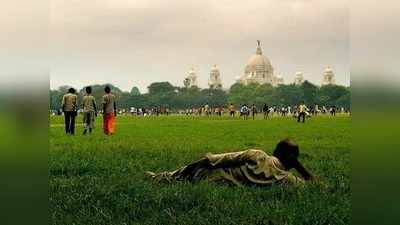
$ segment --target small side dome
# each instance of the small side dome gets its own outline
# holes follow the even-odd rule
[[[299,71],[295,73],[295,76],[298,77],[303,77],[303,73]]]
[[[327,68],[326,66],[325,72],[328,73],[332,73],[333,71],[331,67],[329,65]]]
[[[211,69],[211,72],[219,72],[219,71],[216,65],[214,64]]]

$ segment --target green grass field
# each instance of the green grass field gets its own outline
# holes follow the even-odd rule
[[[310,119],[304,124],[297,123],[293,118],[273,118],[266,121],[261,119],[244,121],[225,117],[221,118],[194,118],[182,116],[156,117],[135,117],[126,116],[117,118],[117,133],[113,136],[102,135],[101,124],[101,117],[97,118],[97,126],[92,136],[82,136],[81,118],[77,118],[77,134],[73,136],[65,136],[63,125],[63,117],[50,117],[50,204],[53,224],[146,224],[150,225],[171,224],[252,224],[329,224],[336,225],[349,223],[351,203],[350,176],[350,117],[346,116],[329,117],[325,116]],[[270,154],[278,140],[292,136],[300,146],[301,152],[300,159],[308,169],[330,187],[328,191],[321,191],[318,186],[308,185],[304,187],[274,186],[269,188],[228,186],[205,181],[194,184],[189,183],[157,184],[146,178],[144,172],[148,170],[155,171],[172,170],[197,159],[207,152],[217,153],[255,148],[262,149]]]

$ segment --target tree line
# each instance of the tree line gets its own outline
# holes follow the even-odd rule
[[[138,87],[133,87],[130,92],[126,92],[113,85],[109,84],[97,85],[92,85],[93,93],[98,103],[101,103],[101,98],[104,93],[104,87],[107,85],[111,86],[112,92],[116,97],[119,108],[128,108],[133,107],[146,108],[163,106],[172,109],[183,109],[195,107],[199,107],[207,103],[212,107],[227,105],[233,102],[235,105],[248,104],[255,104],[260,106],[266,103],[271,106],[292,106],[297,105],[302,101],[309,106],[317,104],[321,106],[330,106],[343,107],[349,110],[351,100],[350,87],[335,85],[317,86],[305,80],[302,85],[286,84],[274,87],[269,84],[260,84],[254,83],[246,85],[238,83],[233,84],[228,90],[214,89],[201,89],[197,87],[178,87],[174,86],[168,82],[157,82],[153,83],[148,86],[148,93],[140,94]],[[59,109],[62,97],[67,91],[70,86],[62,86],[55,90],[50,90],[49,108],[53,110]],[[84,88],[78,91],[79,99],[84,95]]]

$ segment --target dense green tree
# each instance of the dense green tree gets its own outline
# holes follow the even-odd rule
[[[232,85],[229,92],[228,101],[234,103],[238,105],[247,104],[254,104],[257,96],[257,90],[260,85],[256,83],[252,83],[247,85],[237,83],[233,85]]]
[[[273,97],[274,100],[273,104],[276,105],[297,105],[302,101],[304,100],[303,95],[303,93],[299,86],[293,85],[295,84],[292,84],[288,85],[279,85],[278,87],[274,88]]]
[[[349,91],[347,91],[344,95],[340,96],[336,101],[334,105],[340,107],[345,107],[343,108],[350,109],[351,107],[351,95]]]
[[[180,108],[185,108],[198,107],[204,104],[204,99],[201,92],[201,89],[195,86],[191,86],[193,87],[186,88],[188,87],[180,88],[178,90],[176,101],[176,105]]]
[[[169,106],[173,105],[175,98],[176,98],[178,89],[172,85],[168,82],[155,82],[157,83],[152,83],[148,88],[149,93],[148,94],[147,98],[149,106],[153,107],[158,106]]]
[[[63,94],[65,94],[65,93],[58,90],[50,90],[49,97],[49,108],[54,110],[62,108],[61,107],[61,103]]]
[[[339,105],[336,104],[340,103],[338,101],[342,96],[346,95],[349,91],[346,87],[337,85],[325,85],[320,88],[318,93],[319,97],[319,102],[321,105],[332,106],[336,105],[338,106],[342,106],[341,104],[345,104],[343,102]],[[350,96],[348,96],[348,100],[350,100]]]
[[[255,103],[257,106],[261,107],[265,104],[270,105],[274,103],[273,95],[272,95],[274,90],[273,86],[270,84],[263,84],[259,86],[258,86],[256,90]]]
[[[318,98],[317,100],[318,91],[318,87],[315,85],[306,80],[307,81],[304,81],[300,87],[303,93],[303,99],[307,105],[311,105],[318,104]]]
[[[219,89],[204,89],[201,92],[202,97],[203,95],[203,101],[204,103],[208,103],[211,107],[215,107],[223,105],[225,105],[227,101],[227,96],[225,92],[223,90]]]
[[[135,86],[134,88],[133,86],[130,92],[131,95],[134,96],[139,96],[141,94],[138,87]]]
[[[151,84],[148,86],[148,90],[150,95],[163,95],[171,93],[175,91],[176,89],[175,87],[168,82],[156,82]]]
[[[213,107],[233,103],[237,106],[243,104],[256,104],[260,107],[264,104],[280,106],[281,105],[296,105],[303,101],[310,105],[316,104],[328,106],[334,106],[349,108],[351,99],[350,88],[337,85],[330,85],[319,87],[307,81],[305,81],[302,85],[298,86],[292,84],[288,85],[281,85],[274,87],[269,84],[261,84],[253,83],[246,85],[239,83],[233,84],[228,91],[217,89],[201,89],[197,87],[176,87],[168,82],[158,82],[150,84],[148,88],[148,93],[141,94],[135,86],[130,92],[124,92],[118,88],[110,84],[92,85],[93,93],[99,105],[101,103],[101,99],[104,94],[104,86],[109,85],[117,99],[118,108],[141,107],[168,106],[174,109],[182,109],[201,106],[207,103]],[[49,105],[50,109],[56,109],[60,108],[61,98],[71,86],[62,86],[56,90],[50,90]],[[85,91],[83,87],[79,92],[79,102]]]

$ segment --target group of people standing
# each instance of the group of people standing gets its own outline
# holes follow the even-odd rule
[[[249,115],[251,114],[253,120],[255,120],[255,118],[258,112],[258,110],[255,104],[254,105],[253,103],[251,107],[248,107],[245,103],[240,109],[240,116],[245,120],[247,120]],[[298,122],[302,121],[304,124],[305,120],[306,114],[309,109],[307,107],[304,102],[300,102],[302,103],[297,107],[298,111],[296,112],[297,116],[297,122]],[[264,119],[267,119],[271,110],[266,103],[262,108],[263,116],[264,114]],[[289,112],[286,108],[282,108],[281,112],[282,116],[287,116],[285,115]],[[233,114],[230,115],[234,115],[234,112]]]
[[[230,117],[234,118],[238,114],[241,119],[248,120],[250,116],[254,121],[258,114],[262,113],[264,119],[268,119],[271,116],[276,114],[284,117],[290,115],[297,119],[298,122],[305,122],[306,118],[307,117],[312,115],[315,116],[320,112],[323,114],[330,112],[331,115],[336,115],[336,107],[332,106],[328,111],[324,106],[320,111],[317,104],[316,106],[308,108],[303,100],[299,105],[291,106],[285,106],[279,107],[273,106],[269,106],[265,104],[260,108],[256,106],[256,104],[249,105],[243,104],[237,109],[233,103],[230,103],[226,109],[222,106],[210,107],[207,103],[202,106],[203,107],[187,109],[180,114],[204,116],[216,115],[221,116],[225,113],[225,109]],[[343,108],[342,107],[342,112],[345,112]]]
[[[245,104],[240,107],[240,117],[243,117],[244,120],[247,120],[249,115],[251,114],[253,120],[255,120],[255,118],[257,114],[259,111],[254,103],[253,105],[252,103],[251,107],[248,107],[247,104]],[[269,108],[267,104],[264,104],[262,111],[264,115],[264,119],[267,119],[269,116]],[[233,118],[234,114],[234,113],[232,113],[231,115]],[[233,106],[232,102],[230,105],[231,106]]]
[[[225,112],[225,107],[221,105],[214,108],[210,107],[208,103],[206,103],[203,107],[187,109],[183,112],[187,115],[197,115],[201,116],[202,115],[207,116],[214,115],[223,116]],[[238,112],[240,113],[240,117],[247,119],[250,114],[252,115],[253,119],[255,119],[255,115],[256,117],[258,111],[256,105],[254,104],[250,107],[249,107],[245,104],[240,107],[238,111],[237,111],[235,106],[232,102],[228,107],[227,110],[229,114],[233,119]],[[269,107],[265,104],[263,108],[263,112],[265,112],[264,116],[265,120],[267,118],[269,113],[268,108]]]
[[[104,90],[105,93],[102,98],[103,127],[103,130],[106,135],[112,135],[115,131],[115,118],[117,115],[117,109],[116,105],[115,96],[111,92],[111,88],[107,85]],[[74,88],[69,88],[68,93],[62,97],[61,107],[64,114],[65,120],[65,131],[67,134],[74,135],[75,133],[75,118],[78,113],[78,97]],[[84,128],[83,135],[87,135],[87,132],[91,133],[94,128],[95,124],[95,119],[97,116],[98,110],[95,98],[92,94],[92,88],[89,86],[85,88],[85,93],[82,98],[81,103],[83,114],[83,120]]]

